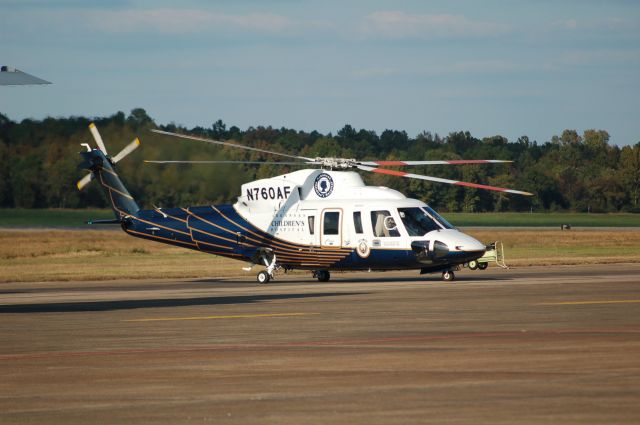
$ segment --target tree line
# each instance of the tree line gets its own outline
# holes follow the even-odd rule
[[[274,164],[279,158],[255,152],[166,137],[150,132],[154,128],[196,135],[279,152],[310,157],[322,156],[378,160],[493,159],[512,160],[511,164],[411,167],[413,173],[519,189],[534,193],[533,198],[370,173],[362,174],[366,184],[392,187],[411,197],[424,200],[437,209],[454,212],[517,211],[640,212],[640,143],[622,147],[610,144],[608,131],[589,129],[581,133],[569,129],[543,143],[532,141],[525,135],[512,142],[499,135],[480,139],[462,131],[442,136],[426,131],[411,138],[405,131],[387,130],[379,133],[346,125],[334,135],[283,128],[250,127],[245,130],[216,121],[209,127],[185,128],[174,124],[157,125],[144,109],[136,108],[127,115],[121,111],[104,118],[69,117],[15,122],[0,113],[0,208],[64,208],[107,207],[107,200],[96,183],[79,192],[74,184],[87,172],[78,170],[80,143],[95,144],[88,130],[89,122],[96,123],[112,156],[138,135],[143,147],[117,165],[124,184],[141,205],[165,207],[234,202],[243,183],[296,170],[301,167]],[[229,164],[209,165],[163,165],[142,163],[143,159],[226,160],[271,161],[261,166]]]

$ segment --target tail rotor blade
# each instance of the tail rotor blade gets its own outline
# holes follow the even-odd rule
[[[89,128],[100,150],[106,155],[108,154],[104,143],[99,132],[98,132],[97,128],[94,123],[89,124]]]
[[[128,155],[140,146],[140,140],[136,137],[131,143],[126,146],[117,154],[111,159],[116,163],[118,162]]]
[[[453,180],[409,173],[382,168],[375,168],[358,164],[357,168],[364,171],[368,171],[376,173],[401,177],[418,179],[442,183],[455,185],[501,192],[530,196],[534,195],[532,193],[511,189],[491,186]]]
[[[77,186],[78,190],[82,190],[86,185],[90,183],[93,179],[94,178],[92,173],[85,175],[81,180],[80,180],[77,182]]]

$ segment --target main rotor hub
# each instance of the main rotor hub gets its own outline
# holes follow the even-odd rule
[[[356,159],[339,158],[329,157],[316,157],[315,162],[320,165],[324,168],[335,169],[344,169],[355,168],[357,164]]]

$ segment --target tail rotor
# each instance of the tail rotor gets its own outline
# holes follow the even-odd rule
[[[113,157],[108,156],[106,146],[95,124],[91,122],[89,129],[99,149],[91,149],[90,145],[83,142],[82,146],[86,146],[88,153],[94,152],[98,151],[102,153],[101,157],[103,157],[113,166],[135,150],[140,146],[140,140],[136,138]],[[86,161],[82,164],[82,168],[88,169],[90,172],[77,182],[78,191],[82,189],[94,179],[94,174],[101,161],[94,155],[86,156],[85,153],[81,153]]]

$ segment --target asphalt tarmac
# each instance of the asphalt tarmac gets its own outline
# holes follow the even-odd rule
[[[334,274],[330,283],[321,284],[305,275],[283,276],[268,285],[257,285],[252,275],[246,279],[97,282],[60,282],[0,285],[0,424],[107,424],[142,423],[287,424],[546,423],[569,424],[640,423],[640,264],[459,271],[456,283],[442,283],[438,275],[420,276],[413,272]]]

